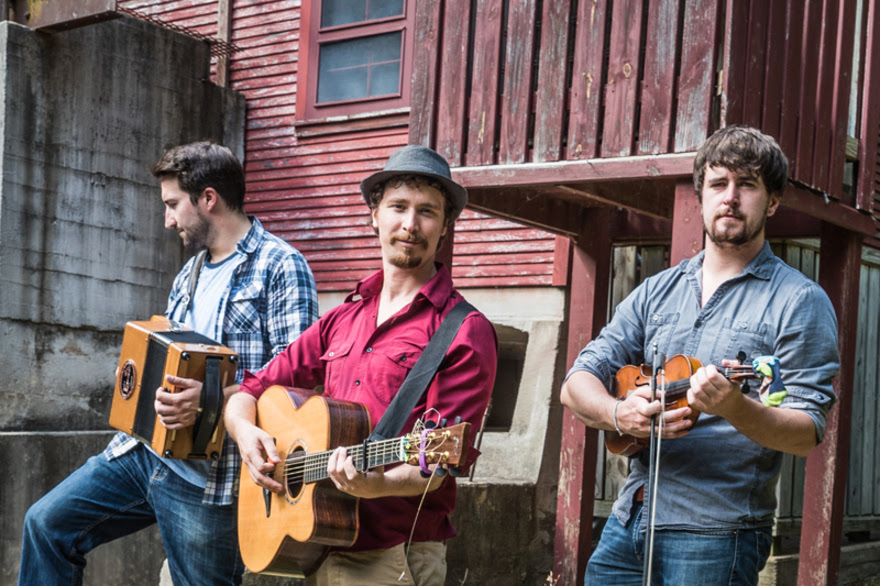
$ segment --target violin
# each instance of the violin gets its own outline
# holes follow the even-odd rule
[[[665,390],[665,410],[674,409],[689,406],[686,393],[690,387],[690,378],[696,370],[702,367],[701,361],[695,358],[679,354],[666,361],[658,377],[656,390]],[[616,373],[614,381],[614,394],[619,399],[624,399],[631,393],[640,388],[650,388],[653,371],[651,365],[626,365]],[[608,451],[615,455],[634,456],[648,446],[648,438],[638,438],[625,434],[621,435],[614,431],[605,431],[605,444]],[[720,373],[733,382],[765,378],[753,365],[743,364],[727,367],[717,367]],[[694,408],[686,418],[694,422],[699,418],[700,412]]]

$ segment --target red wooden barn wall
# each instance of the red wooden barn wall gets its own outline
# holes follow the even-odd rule
[[[361,178],[381,167],[388,155],[408,140],[408,116],[391,116],[381,125],[342,123],[321,128],[297,129],[295,117],[298,51],[301,4],[298,0],[231,0],[230,42],[240,49],[229,57],[229,86],[246,97],[248,109],[246,135],[247,212],[257,215],[269,230],[285,238],[306,255],[321,291],[349,290],[360,279],[379,267],[379,252],[358,187]],[[453,271],[457,287],[552,285],[555,238],[547,233],[467,210],[456,224]],[[189,29],[206,36],[217,36],[219,0],[122,0],[120,6],[146,16]],[[216,57],[211,74],[216,76]]]

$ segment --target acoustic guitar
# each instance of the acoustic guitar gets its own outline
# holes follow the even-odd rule
[[[274,437],[281,461],[275,468],[273,478],[285,487],[282,493],[274,493],[264,489],[253,482],[246,467],[242,466],[238,508],[238,528],[241,555],[246,566],[252,572],[288,576],[305,577],[317,571],[331,547],[349,547],[355,542],[358,532],[358,498],[339,491],[329,478],[326,468],[330,455],[337,446],[345,446],[359,471],[400,462],[418,466],[421,460],[446,467],[457,466],[465,460],[469,444],[470,423],[461,423],[444,429],[428,429],[422,434],[410,434],[394,439],[369,442],[365,449],[364,440],[371,432],[369,413],[364,405],[325,398],[310,391],[273,385],[263,393],[257,403],[256,424]]]

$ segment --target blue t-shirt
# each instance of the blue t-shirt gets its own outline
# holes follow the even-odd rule
[[[596,376],[611,390],[614,376],[623,365],[651,363],[653,346],[668,359],[679,353],[699,359],[704,364],[721,365],[722,359],[735,359],[741,350],[748,356],[775,355],[780,359],[782,380],[788,393],[780,407],[804,410],[815,422],[817,441],[823,438],[826,415],[835,399],[831,383],[839,368],[836,318],[830,301],[820,286],[773,255],[767,244],[739,275],[723,283],[701,307],[701,275],[704,252],[648,279],[619,305],[612,321],[581,352],[568,374],[584,370]],[[699,531],[771,526],[776,504],[775,486],[781,468],[782,454],[753,442],[722,418],[703,413],[686,437],[662,440],[655,528]],[[632,515],[634,493],[647,482],[648,450],[644,450],[631,461],[631,472],[612,511],[624,526]],[[752,384],[750,396],[757,400],[757,384]]]

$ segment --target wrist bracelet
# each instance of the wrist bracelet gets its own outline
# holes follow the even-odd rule
[[[617,415],[617,411],[618,407],[623,400],[625,400],[625,397],[621,397],[616,400],[613,410],[613,421],[616,432],[620,435],[624,435],[620,428],[618,424]]]

